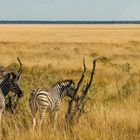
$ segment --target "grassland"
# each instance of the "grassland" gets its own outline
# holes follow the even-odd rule
[[[36,140],[40,139],[45,140],[45,139],[58,140],[62,139],[67,140],[76,139],[85,140],[93,139],[106,140],[125,140],[140,139],[140,84],[140,26],[132,25],[0,25],[0,64],[6,67],[10,67],[14,70],[16,69],[15,65],[17,56],[20,58],[25,67],[24,73],[21,78],[21,84],[25,94],[15,112],[14,116],[7,112],[4,115],[2,125],[2,131],[3,139],[9,139],[22,140],[27,139]],[[82,60],[84,56],[86,59],[87,70],[85,82],[89,77],[89,71],[91,68],[93,59],[101,56],[106,57],[106,60],[97,62],[97,67],[94,81],[89,92],[90,99],[87,103],[86,108],[86,113],[81,118],[78,124],[73,129],[73,133],[68,133],[63,126],[64,122],[64,117],[67,107],[67,97],[62,103],[57,124],[57,129],[53,131],[49,123],[47,114],[43,125],[41,135],[39,132],[33,133],[32,130],[32,123],[31,114],[28,105],[28,100],[31,90],[38,87],[47,88],[57,81],[64,79],[73,79],[76,83],[80,77],[82,69]]]

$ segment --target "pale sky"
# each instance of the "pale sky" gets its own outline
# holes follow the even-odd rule
[[[0,0],[0,20],[140,20],[140,0]]]

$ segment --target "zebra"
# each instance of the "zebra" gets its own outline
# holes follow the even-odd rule
[[[13,92],[19,97],[17,98],[21,98],[23,95],[23,93],[19,85],[17,80],[16,79],[16,75],[12,72],[10,73],[9,73],[4,76],[0,79],[0,124],[1,122],[1,117],[3,112],[5,108],[5,100],[6,96],[8,96],[9,91]]]
[[[0,80],[0,126],[1,124],[1,120],[2,114],[6,106],[5,99],[6,101],[6,99],[9,95],[9,93],[10,91],[15,93],[15,96],[16,94],[18,98],[21,98],[23,95],[23,91],[22,91],[20,86],[19,83],[19,78],[23,70],[22,65],[19,59],[20,58],[17,58],[20,64],[20,67],[16,75],[14,72],[10,72],[5,74],[3,73],[6,73],[0,70],[1,73],[3,77]],[[9,105],[11,105],[10,98],[9,99],[9,103],[10,101]],[[11,106],[10,107],[12,110]]]
[[[59,110],[59,106],[61,102],[62,99],[66,96],[71,97],[71,99],[74,95],[75,87],[74,89],[74,84],[73,80],[65,80],[60,82],[59,82],[53,85],[52,88],[46,89],[36,89],[31,92],[29,99],[29,106],[32,114],[33,120],[33,132],[36,125],[36,121],[37,121],[36,117],[37,111],[39,114],[39,126],[41,129],[41,125],[46,112],[50,113],[49,114],[51,123],[54,128],[56,120],[57,119],[57,115]]]

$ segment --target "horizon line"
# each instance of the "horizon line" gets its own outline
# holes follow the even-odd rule
[[[140,20],[0,20],[0,24],[140,24]]]

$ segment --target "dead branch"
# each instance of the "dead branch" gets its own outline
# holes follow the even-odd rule
[[[78,94],[77,96],[80,87],[84,79],[86,70],[85,59],[84,57],[83,62],[83,68],[84,68],[80,79],[75,90],[75,92],[73,98],[69,101],[69,105],[65,118],[66,116],[66,119],[67,123],[71,121],[69,120],[72,120],[73,116],[72,109],[74,105],[74,104],[76,101],[77,99],[78,101]]]
[[[69,127],[71,124],[71,126],[75,124],[77,122],[78,122],[79,119],[84,112],[84,109],[86,96],[93,80],[94,74],[95,74],[96,62],[99,58],[98,58],[94,60],[93,61],[93,67],[91,71],[90,77],[90,81],[82,88],[82,92],[80,96],[77,96],[78,92],[79,89],[84,79],[85,73],[86,69],[84,60],[83,59],[84,71],[82,73],[81,77],[77,85],[75,92],[75,97],[70,100],[68,104],[69,105],[68,108],[66,115],[66,121]]]
[[[82,92],[81,96],[79,98],[79,102],[78,100],[76,109],[77,111],[75,120],[77,123],[79,119],[84,112],[84,108],[86,101],[85,103],[86,97],[86,96],[90,87],[93,80],[94,75],[95,73],[96,63],[97,59],[93,60],[93,66],[90,76],[90,80],[83,89]]]
[[[19,63],[19,69],[16,76],[16,79],[19,79],[20,76],[23,71],[23,65],[18,57],[17,58],[17,59]]]
[[[82,94],[80,98],[82,99],[80,100],[84,99],[84,98],[86,95],[90,87],[93,80],[94,75],[95,73],[96,63],[97,59],[93,60],[93,67],[91,72],[89,84],[88,82],[82,92]]]
[[[84,79],[86,70],[85,59],[84,57],[83,62],[83,68],[84,68],[80,79],[75,90],[75,94],[73,95],[75,95],[74,97],[76,100],[78,92],[81,85]]]

